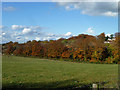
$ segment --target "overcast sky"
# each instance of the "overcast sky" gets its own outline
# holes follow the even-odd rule
[[[14,41],[21,42],[25,42],[29,40],[49,40],[53,39],[53,40],[61,38],[68,38],[75,35],[84,34],[97,35],[103,32],[105,32],[105,34],[113,34],[117,32],[118,32],[118,6],[117,2],[76,2],[78,3],[72,2],[24,2],[4,2],[2,5],[2,26],[0,26],[0,29],[2,29],[2,34],[0,38],[2,37],[2,41],[3,43],[11,41],[16,42]]]

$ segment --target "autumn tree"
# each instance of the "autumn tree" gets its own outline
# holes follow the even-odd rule
[[[31,56],[32,50],[32,45],[31,41],[29,41],[26,43],[25,44],[23,48],[23,55],[26,56]]]
[[[107,41],[109,37],[105,37],[105,33],[101,33],[100,35],[96,36],[89,35],[85,34],[80,34],[77,36],[73,36],[67,39],[63,38],[61,38],[57,40],[53,40],[47,41],[49,40],[41,41],[37,41],[35,40],[29,41],[25,43],[19,44],[18,42],[14,42],[14,44],[12,41],[5,44],[2,44],[3,52],[3,53],[10,54],[18,55],[23,56],[31,56],[40,57],[55,58],[59,58],[72,59],[75,61],[84,61],[98,63],[119,63],[120,57],[119,55],[120,51],[120,33],[116,33],[115,36],[115,40],[108,42],[110,43],[106,43],[103,41]],[[113,36],[110,37],[113,38]]]
[[[36,42],[35,42],[32,47],[32,56],[34,56],[43,57],[44,51],[42,50],[44,50],[42,45],[40,44],[42,43]]]
[[[19,56],[23,55],[23,45],[19,45],[14,51],[13,54],[18,56],[19,54]]]
[[[6,54],[12,54],[15,48],[13,46],[13,42],[11,40],[10,42],[6,44],[7,49],[5,51]]]
[[[63,43],[62,43],[59,41],[55,41],[51,43],[49,43],[49,47],[47,51],[48,51],[48,57],[55,58],[60,58],[62,54],[66,48]]]

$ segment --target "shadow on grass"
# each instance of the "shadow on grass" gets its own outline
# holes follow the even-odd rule
[[[82,83],[82,84],[78,81],[74,79],[70,79],[70,80],[59,81],[53,82],[45,82],[31,83],[19,83],[15,82],[6,84],[3,84],[2,89],[5,89],[12,88],[12,90],[15,89],[22,89],[20,88],[25,89],[39,89],[37,88],[45,90],[48,89],[46,90],[50,89],[65,90],[73,89],[77,89],[88,88],[88,89],[93,87],[92,86],[93,83],[88,84]]]
[[[76,82],[78,81],[74,79],[70,79],[70,80],[59,81],[53,82],[42,82],[38,83],[40,82],[36,83],[19,83],[15,82],[7,84],[3,84],[3,89],[10,88],[34,88],[47,89],[71,89],[79,86],[83,86],[78,84],[80,83]]]

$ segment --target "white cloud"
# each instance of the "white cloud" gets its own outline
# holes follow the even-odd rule
[[[103,0],[52,0],[52,2],[64,2],[62,3],[71,2],[119,2],[119,0],[105,0],[107,1]]]
[[[52,37],[43,37],[42,40],[52,40]]]
[[[68,10],[71,8],[68,6],[64,7]]]
[[[31,26],[19,25],[12,25],[11,28],[13,30],[21,30],[25,28],[29,28],[35,31],[38,30],[46,29],[44,27],[36,26]]]
[[[37,26],[30,26],[29,28],[36,30],[40,30],[44,28],[43,27]]]
[[[71,36],[73,34],[70,32],[68,32],[64,35],[67,36]]]
[[[31,34],[33,31],[29,28],[24,28],[22,32],[24,34]]]
[[[28,37],[25,37],[26,40],[28,40]]]
[[[59,39],[63,37],[58,37],[55,39]]]
[[[4,36],[6,33],[3,32],[2,35]]]
[[[91,34],[95,34],[94,30],[92,30],[94,29],[90,27],[89,29],[88,27],[88,31],[87,29],[86,33]]]
[[[2,25],[0,25],[0,31],[7,29],[7,27]]]
[[[59,34],[47,33],[45,35],[45,33],[39,36],[35,37],[35,40],[38,40],[36,41],[41,40],[56,40],[62,38],[68,38],[72,36],[72,33],[70,32],[65,33],[67,34]]]
[[[44,29],[48,29],[43,27],[37,26],[30,26],[16,25],[11,25],[11,27],[5,28],[3,28],[3,31],[5,32],[2,32],[1,37],[2,37],[2,41],[3,43],[11,41],[16,42],[16,41],[19,42],[25,42],[29,40],[35,40],[35,38],[35,37],[38,37],[37,40],[42,37],[41,41],[42,40],[44,40],[42,39],[48,35],[44,32],[41,31]],[[17,31],[18,30],[20,31]]]
[[[17,30],[25,28],[25,26],[19,25],[13,25],[10,27],[14,30]]]
[[[94,16],[117,16],[118,14],[118,3],[116,2],[58,2],[57,5],[60,6],[64,6],[66,10],[78,10],[83,14]],[[66,1],[68,0],[63,0]]]
[[[51,33],[49,33],[48,36],[55,36],[55,34]]]
[[[3,7],[3,10],[6,11],[13,11],[17,9],[11,6],[8,7]]]
[[[20,26],[18,25],[12,25],[12,28],[13,30],[18,28]]]
[[[36,37],[35,40],[39,41],[41,39],[38,37]]]
[[[17,37],[15,38],[17,39],[21,39],[21,37],[19,36]]]
[[[109,38],[111,34],[105,34],[105,36],[109,36]]]
[[[11,41],[16,42],[21,42],[19,43],[27,42],[29,40],[38,40],[36,41],[41,40],[56,40],[60,38],[68,38],[72,36],[72,33],[70,32],[68,32],[64,34],[55,34],[47,32],[44,32],[41,30],[45,29],[47,29],[39,26],[30,26],[16,25],[12,25],[12,26],[7,28],[3,28],[4,33],[3,31],[1,35],[2,37],[2,41],[3,43]]]
[[[3,29],[5,27],[2,25],[0,25],[0,29]]]
[[[117,16],[119,14],[117,12],[113,12],[110,11],[103,13],[103,15],[108,16]]]

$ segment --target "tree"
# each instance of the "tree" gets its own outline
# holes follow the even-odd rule
[[[27,43],[19,44],[18,42],[14,42],[14,43],[11,41],[7,43],[2,45],[3,51],[3,53],[10,54],[28,56],[42,57],[53,58],[59,58],[74,59],[76,61],[87,61],[97,63],[95,62],[108,63],[119,63],[120,59],[119,55],[120,51],[120,33],[116,33],[115,36],[115,40],[110,42],[111,43],[104,43],[104,41],[107,41],[109,37],[105,37],[105,35],[106,34],[102,33],[96,37],[91,35],[81,34],[77,36],[73,37],[71,37],[67,39],[62,38],[57,40],[43,41],[38,41],[34,40],[26,42]],[[111,35],[110,37],[112,40],[113,36],[113,35]]]
[[[30,55],[34,56],[43,57],[44,52],[42,44],[38,42],[35,42],[32,47],[32,54]]]
[[[107,40],[111,37],[107,36],[105,37],[105,41],[109,41]]]
[[[7,49],[5,51],[6,54],[12,54],[15,49],[13,46],[13,42],[11,40],[10,42],[6,44]]]
[[[110,36],[110,40],[111,39],[115,38],[113,36],[115,35],[111,34]]]
[[[31,56],[32,50],[32,45],[31,41],[30,41],[26,43],[23,48],[23,54],[26,56]]]
[[[23,53],[23,46],[21,45],[19,45],[13,53],[15,55],[22,55]]]
[[[62,43],[60,42],[62,41],[55,41],[53,42],[48,44],[48,47],[50,47],[45,49],[47,49],[47,53],[48,57],[55,58],[60,58],[62,54],[66,48],[64,44]]]
[[[104,43],[105,39],[105,35],[106,34],[102,33],[101,34],[97,36],[97,40],[98,39],[100,43]]]

